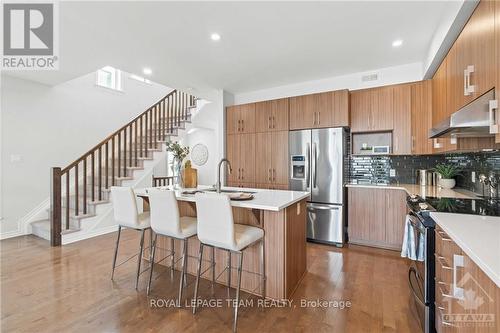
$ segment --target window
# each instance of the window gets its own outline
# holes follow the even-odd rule
[[[97,85],[103,87],[115,90],[122,91],[121,76],[121,71],[110,66],[107,66],[97,71]]]
[[[149,80],[143,77],[133,74],[132,75],[131,73],[130,78],[147,84],[151,84],[152,82]]]

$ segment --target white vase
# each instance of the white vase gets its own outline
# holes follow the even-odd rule
[[[439,180],[439,183],[441,187],[447,189],[451,189],[455,187],[456,183],[455,179],[443,179],[443,178]]]

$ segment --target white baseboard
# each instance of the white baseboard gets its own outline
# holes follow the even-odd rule
[[[12,230],[14,231],[2,232],[0,234],[0,240],[2,240],[15,237],[22,236],[26,234],[21,231],[22,230]]]

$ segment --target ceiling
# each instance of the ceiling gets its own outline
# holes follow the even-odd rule
[[[434,34],[441,22],[450,20],[463,1],[395,1],[301,2],[60,2],[60,71],[11,72],[16,76],[52,85],[66,81],[108,65],[133,73],[140,73],[145,66],[153,69],[152,80],[165,85],[182,89],[192,87],[196,91],[223,89],[235,93],[256,90],[276,86],[422,61],[426,58]],[[404,40],[402,47],[396,49],[391,46],[392,41],[399,38]],[[215,31],[223,37],[217,42],[211,41],[210,36]]]

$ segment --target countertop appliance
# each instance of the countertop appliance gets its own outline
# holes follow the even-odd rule
[[[290,171],[289,190],[306,191],[311,193],[310,199],[307,205],[307,240],[316,242],[332,244],[342,247],[345,241],[345,217],[344,164],[347,152],[347,134],[345,128],[324,128],[319,129],[290,131],[289,136]]]
[[[430,333],[435,332],[435,261],[435,237],[434,232],[435,224],[434,220],[430,217],[430,212],[441,212],[463,214],[468,214],[494,216],[500,216],[500,198],[477,198],[473,199],[451,198],[441,198],[429,196],[424,198],[417,196],[407,196],[407,205],[409,212],[411,226],[416,240],[421,235],[425,239],[424,243],[425,251],[424,261],[412,261],[408,274],[409,284],[412,296],[412,305],[421,323],[425,333]]]

